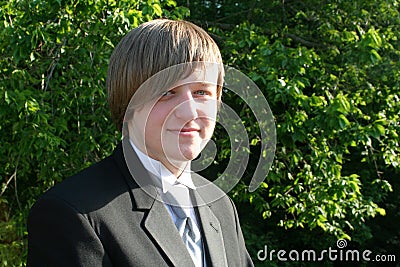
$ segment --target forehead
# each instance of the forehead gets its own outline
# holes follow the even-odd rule
[[[174,86],[178,86],[191,83],[204,83],[208,84],[217,85],[218,81],[219,74],[219,70],[217,66],[209,65],[210,66],[202,67],[198,66],[192,71],[191,71],[190,75],[178,81]]]

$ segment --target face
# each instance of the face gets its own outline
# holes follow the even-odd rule
[[[197,157],[208,141],[211,137],[214,130],[217,111],[217,76],[213,70],[200,70],[196,69],[190,76],[180,81],[171,89],[167,91],[156,101],[150,102],[135,110],[130,131],[130,136],[134,141],[137,147],[152,158],[161,162],[171,171],[182,168],[183,164]]]

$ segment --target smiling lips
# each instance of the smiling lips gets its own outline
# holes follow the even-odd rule
[[[177,130],[172,130],[170,131],[180,135],[181,136],[190,136],[197,135],[200,131],[200,129],[195,127],[184,127],[184,128]]]

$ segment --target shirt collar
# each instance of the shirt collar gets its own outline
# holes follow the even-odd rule
[[[161,162],[151,158],[140,150],[136,146],[130,138],[130,142],[134,150],[145,168],[158,179],[158,182],[161,182],[162,188],[162,192],[166,193],[175,186],[182,187],[186,187],[192,189],[196,189],[191,177],[191,167],[190,160],[188,163],[179,178],[175,177]]]

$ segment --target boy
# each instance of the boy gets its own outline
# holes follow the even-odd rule
[[[218,103],[221,97],[223,72],[221,55],[217,46],[204,30],[186,21],[155,20],[139,26],[126,35],[116,47],[110,61],[107,79],[108,99],[114,121],[123,134],[123,139],[111,156],[55,186],[43,195],[32,208],[28,221],[29,242],[27,266],[253,266],[252,262],[246,250],[235,207],[232,201],[210,182],[190,171],[190,161],[197,157],[213,133]],[[216,200],[215,195],[221,196]]]

